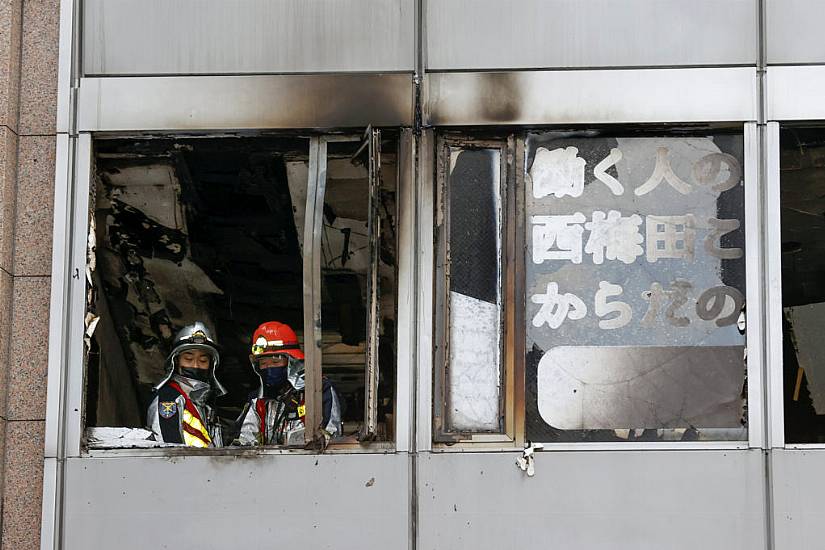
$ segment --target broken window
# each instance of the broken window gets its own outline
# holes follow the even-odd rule
[[[747,440],[745,341],[743,311],[745,294],[743,136],[718,134],[675,137],[621,135],[590,132],[546,132],[526,136],[525,180],[526,438],[534,441]]]
[[[363,140],[327,142],[326,178],[323,199],[323,226],[320,245],[321,282],[323,299],[322,312],[322,371],[324,376],[336,381],[343,400],[344,434],[354,440],[386,439],[394,433],[394,409],[392,395],[395,379],[394,343],[395,339],[396,277],[396,153],[394,149],[382,149],[380,131],[369,129]]]
[[[790,443],[825,443],[825,347],[821,336],[825,315],[825,203],[822,189],[825,178],[825,131],[821,128],[803,128],[787,127],[780,131],[780,153],[781,264],[782,276],[784,406],[785,442]]]
[[[227,446],[231,441],[239,414],[260,383],[249,363],[252,332],[263,322],[277,320],[293,328],[304,351],[311,347],[305,338],[307,267],[317,273],[322,358],[317,371],[337,390],[344,431],[335,441],[390,440],[393,434],[395,347],[395,169],[396,139],[379,135],[366,158],[352,158],[362,143],[359,135],[330,145],[323,159],[319,159],[318,138],[287,137],[96,140],[92,236],[96,242],[89,309],[91,316],[99,318],[89,340],[85,412],[89,446],[151,446],[147,433],[123,428],[143,429],[153,386],[163,378],[172,339],[179,329],[198,320],[205,323],[220,347],[219,379],[229,392],[215,402]],[[311,238],[317,221],[307,219],[309,190],[317,190],[322,177],[327,190],[311,197],[320,199],[317,251]],[[369,165],[378,163],[383,145],[382,178]],[[318,399],[316,416],[323,415],[323,404]],[[309,257],[321,259],[319,264],[306,264]],[[316,371],[307,363],[307,379]]]

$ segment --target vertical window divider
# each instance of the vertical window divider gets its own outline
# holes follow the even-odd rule
[[[446,432],[445,419],[446,410],[447,359],[449,355],[449,332],[448,328],[449,310],[449,303],[447,296],[449,285],[449,240],[447,236],[449,231],[448,210],[446,206],[447,185],[449,166],[449,144],[443,140],[438,140],[436,153],[435,206],[434,218],[436,230],[436,248],[439,252],[435,256],[435,280],[434,327],[436,334],[434,341],[438,343],[434,350],[433,418],[433,439],[438,442],[454,442],[459,439]]]
[[[508,254],[514,258],[514,264],[511,270],[511,278],[513,289],[512,306],[513,312],[513,343],[507,354],[513,357],[512,366],[508,364],[508,374],[513,380],[513,397],[510,402],[513,431],[506,432],[512,436],[517,446],[522,446],[526,443],[525,432],[525,375],[526,339],[525,335],[526,319],[525,288],[525,253],[526,247],[524,191],[525,155],[525,136],[521,134],[511,139],[511,149],[514,153],[511,183],[507,198],[509,217],[507,223],[513,236],[513,246],[508,249]]]
[[[364,403],[364,424],[362,430],[361,441],[375,439],[378,424],[379,344],[379,286],[380,282],[379,271],[379,264],[381,229],[381,220],[378,210],[381,188],[381,131],[368,127],[365,135],[368,145],[369,206],[368,223],[370,263],[367,287],[368,310],[366,331],[367,339],[367,357],[365,372],[366,393]]]
[[[780,126],[778,122],[768,122],[765,128],[764,175],[760,182],[764,184],[765,223],[763,235],[765,239],[766,309],[767,319],[765,333],[767,344],[765,376],[767,419],[768,424],[765,428],[765,445],[767,449],[785,447],[784,393],[783,384],[783,325],[782,277],[781,195],[780,188]]]
[[[322,412],[322,386],[321,365],[322,361],[320,253],[323,217],[323,205],[326,182],[326,161],[327,143],[323,138],[313,137],[310,141],[310,147],[305,224],[304,229],[303,289],[304,305],[305,394],[305,442],[310,445],[315,443]]]

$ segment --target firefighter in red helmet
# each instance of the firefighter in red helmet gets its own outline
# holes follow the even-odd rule
[[[300,348],[296,334],[288,325],[275,321],[269,321],[260,325],[253,333],[250,359],[254,372],[261,381],[256,395],[250,399],[239,417],[239,434],[236,442],[242,445],[304,445],[304,355]],[[321,428],[328,437],[341,434],[341,413],[338,397],[331,383],[323,379],[323,417]]]

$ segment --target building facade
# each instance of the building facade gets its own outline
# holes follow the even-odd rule
[[[594,1],[383,0],[196,2],[77,0],[53,4],[13,0],[0,5],[4,144],[0,216],[2,296],[2,548],[271,547],[278,544],[331,548],[482,548],[534,544],[579,548],[819,548],[825,483],[825,386],[818,335],[823,317],[825,214],[825,113],[818,92],[825,87],[825,51],[816,26],[825,9],[813,0]],[[306,354],[306,425],[320,423],[322,379],[332,380],[342,397],[344,434],[321,451],[313,431],[283,446],[196,449],[159,445],[145,429],[144,412],[176,329],[203,320],[223,345],[220,375],[230,392],[218,408],[234,419],[255,379],[246,362],[252,328],[275,317],[294,326]]]

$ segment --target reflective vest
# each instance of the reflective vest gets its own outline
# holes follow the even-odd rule
[[[203,448],[208,447],[212,444],[212,440],[204,424],[199,412],[187,395],[182,389],[176,381],[169,381],[169,386],[179,392],[183,398],[185,405],[181,415],[181,428],[183,433],[184,443],[188,446],[201,447]]]

